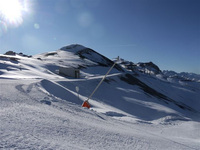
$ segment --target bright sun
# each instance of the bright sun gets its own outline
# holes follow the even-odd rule
[[[0,0],[0,14],[4,21],[5,21],[10,24],[19,25],[23,22],[22,14],[24,10],[24,6],[23,5],[25,4],[21,3],[24,1],[14,0]]]

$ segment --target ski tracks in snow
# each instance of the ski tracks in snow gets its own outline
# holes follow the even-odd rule
[[[34,84],[33,83],[29,85],[28,84],[27,89],[25,84],[21,84],[16,86],[16,89],[23,93],[27,94],[28,92],[29,94],[32,89]]]
[[[5,87],[1,89],[5,91],[9,89],[12,94],[0,91],[0,95],[4,95],[0,99],[0,117],[1,121],[0,128],[0,149],[33,149],[41,150],[45,149],[52,150],[57,149],[61,150],[74,149],[78,150],[85,149],[91,149],[102,150],[106,149],[113,150],[118,150],[122,149],[129,150],[143,150],[166,149],[186,149],[195,150],[195,148],[177,142],[162,135],[160,136],[156,133],[154,134],[150,127],[141,123],[137,124],[128,123],[124,121],[116,120],[109,116],[82,108],[70,102],[61,99],[51,105],[47,105],[41,102],[41,100],[50,101],[57,98],[47,94],[44,87],[43,91],[39,88],[40,80],[28,81],[25,83],[21,81],[8,81],[13,83],[9,86],[7,86],[7,81],[3,80],[6,82],[1,85],[5,85]],[[42,83],[47,86],[53,84],[53,82],[46,81]],[[61,85],[59,89],[64,89]],[[6,96],[6,99],[2,98]]]

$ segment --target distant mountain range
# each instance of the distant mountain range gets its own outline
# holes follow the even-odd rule
[[[124,67],[122,68],[126,68],[126,69],[136,73],[139,72],[146,74],[153,75],[157,75],[159,74],[166,78],[172,78],[183,81],[193,81],[200,82],[200,76],[199,74],[191,73],[184,72],[178,73],[174,71],[170,71],[166,70],[162,71],[160,69],[157,65],[152,62],[145,62],[134,63],[130,61],[127,61],[123,59],[120,59],[120,65]]]

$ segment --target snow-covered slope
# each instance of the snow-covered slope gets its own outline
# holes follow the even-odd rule
[[[127,62],[118,64],[111,72],[97,91],[89,101],[92,107],[88,110],[81,107],[82,102],[89,96],[104,75],[113,64],[111,60],[89,48],[75,44],[67,46],[55,51],[36,55],[32,57],[17,54],[13,55],[0,55],[0,115],[1,119],[0,138],[0,149],[200,149],[200,125],[199,121],[200,107],[200,83],[196,80],[181,80],[161,71],[154,63],[140,63],[136,65],[131,64],[132,69],[126,69]],[[59,67],[71,67],[80,69],[81,77],[77,79],[70,77],[59,75],[58,71]],[[75,92],[78,85],[79,93]]]

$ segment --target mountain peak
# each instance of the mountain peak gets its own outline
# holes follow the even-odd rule
[[[79,44],[70,44],[72,45],[65,46],[61,48],[60,49],[60,50],[69,51],[75,52],[75,53],[79,51],[87,48],[87,47],[84,46]]]
[[[154,73],[155,74],[161,73],[161,71],[158,66],[154,64],[154,63],[150,61],[151,62],[141,63],[141,62],[137,64],[144,70],[144,72]]]

